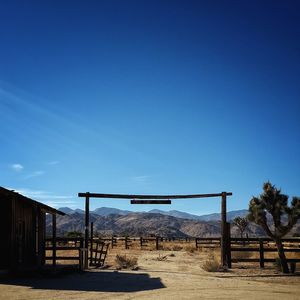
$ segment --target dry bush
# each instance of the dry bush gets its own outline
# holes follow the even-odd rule
[[[167,259],[167,255],[161,256],[159,253],[159,255],[156,259],[156,260],[161,261],[166,261]]]
[[[168,251],[172,251],[172,248],[171,247],[167,245],[163,245],[161,250]]]
[[[210,272],[216,272],[220,270],[220,265],[218,261],[215,259],[209,258],[203,263],[202,267],[205,271]]]
[[[183,247],[178,245],[174,245],[172,248],[173,251],[180,251],[184,248]]]
[[[282,266],[280,260],[280,259],[278,256],[275,260],[275,262],[273,262],[273,265],[277,271],[282,272]]]
[[[190,253],[194,253],[196,250],[195,246],[191,245],[188,245],[184,247],[185,251]]]
[[[128,257],[125,255],[118,255],[120,254],[116,255],[115,262],[117,268],[120,269],[126,269],[130,268],[131,269],[135,269],[137,268],[137,264],[138,258],[136,257]]]
[[[220,261],[218,257],[215,252],[213,252],[209,253],[207,260],[203,263],[202,267],[205,271],[210,272],[216,272],[221,271],[220,262]]]

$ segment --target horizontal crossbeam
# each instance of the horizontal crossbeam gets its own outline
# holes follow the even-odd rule
[[[137,200],[133,199],[135,200],[131,200],[131,204],[171,204],[171,200]]]
[[[144,200],[155,199],[161,200],[164,199],[184,199],[199,198],[220,197],[225,194],[227,196],[232,196],[232,192],[228,192],[209,194],[199,194],[179,195],[138,195],[118,194],[107,194],[91,193],[87,192],[85,193],[78,193],[78,197],[98,198],[117,199],[146,199]]]

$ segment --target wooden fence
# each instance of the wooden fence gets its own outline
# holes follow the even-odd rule
[[[258,262],[263,269],[266,262],[275,262],[277,258],[266,258],[264,253],[277,253],[277,249],[275,245],[273,240],[265,237],[266,238],[231,238],[228,251],[229,255],[228,265],[230,268],[232,263],[247,262]],[[285,253],[300,253],[300,238],[287,238],[282,240],[284,245],[284,249]],[[220,246],[220,238],[196,238],[195,240],[196,248],[214,248]],[[254,253],[258,254],[259,258],[252,258],[248,257],[244,258],[232,258],[232,255],[238,252],[248,253],[250,257]],[[287,261],[297,263],[295,262],[300,262],[300,258],[288,258]]]
[[[179,242],[183,244],[194,245],[195,249],[209,249],[220,248],[221,238],[217,237],[186,238],[166,237],[103,237],[90,239],[89,246],[91,251],[94,240],[99,240],[110,244],[111,248],[120,247],[127,249],[131,249],[134,245],[138,247],[142,250],[148,250],[150,245],[154,249],[158,250],[163,249],[163,242]],[[231,268],[232,263],[249,262],[257,262],[262,269],[266,263],[275,262],[277,258],[270,258],[266,257],[266,253],[276,253],[277,249],[272,239],[268,238],[230,238],[230,242],[227,243],[228,267]],[[52,265],[55,266],[57,261],[78,261],[79,268],[83,269],[87,255],[87,251],[84,247],[84,238],[56,238],[54,243],[53,238],[47,238],[46,241],[45,250],[53,254],[45,257],[46,261],[52,261]],[[282,240],[284,245],[284,249],[286,253],[300,253],[300,238],[287,238]],[[56,255],[59,250],[64,250],[68,251],[72,250],[77,251],[77,255],[69,256]],[[300,255],[299,258],[287,258],[288,262],[300,262]],[[242,253],[241,252],[246,254],[244,258],[234,254]],[[257,258],[249,257],[256,253],[257,253]]]
[[[231,268],[232,263],[249,262],[258,262],[263,269],[265,263],[271,262],[275,262],[277,258],[266,258],[264,253],[276,253],[277,249],[272,239],[264,237],[265,238],[230,238],[230,241],[227,246],[228,260],[228,267]],[[146,249],[150,245],[155,246],[156,250],[162,249],[162,242],[177,242],[194,244],[196,249],[210,249],[219,248],[221,243],[221,238],[217,237],[187,238],[165,237],[113,237],[109,238],[102,238],[103,241],[110,242],[112,248],[119,246],[129,250],[133,245],[133,243],[137,244],[138,241],[140,249]],[[300,238],[287,238],[282,240],[284,245],[285,253],[300,253]],[[233,255],[238,252],[249,253],[249,256],[256,253],[258,254],[259,258],[232,258]],[[289,258],[287,262],[300,262],[300,258]]]
[[[52,261],[52,266],[56,267],[57,261],[78,261],[78,265],[80,269],[83,269],[84,259],[84,252],[86,251],[83,246],[84,239],[82,238],[76,238],[58,237],[54,238],[56,239],[50,238],[46,238],[45,243],[45,247],[46,253],[45,260],[48,261]],[[73,255],[71,256],[67,251],[66,256],[57,255],[57,251],[62,251],[60,250],[69,251],[76,251],[74,252],[78,255]],[[52,255],[48,256],[47,255],[47,251],[52,253]]]
[[[118,246],[124,247],[124,249],[128,249],[132,248],[134,243],[136,244],[138,243],[141,250],[147,249],[150,245],[154,245],[156,250],[162,249],[161,248],[161,243],[166,242],[184,242],[189,243],[193,242],[196,238],[186,238],[166,237],[105,237],[99,239],[104,242],[110,243],[112,249]],[[97,239],[99,238],[95,238],[93,239]]]

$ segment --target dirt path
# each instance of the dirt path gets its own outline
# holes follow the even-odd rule
[[[81,274],[75,273],[55,278],[33,278],[4,281],[0,282],[0,299],[130,299],[236,299],[240,298],[247,299],[300,299],[300,276],[283,276],[275,273],[271,267],[261,270],[257,268],[247,269],[239,269],[235,268],[229,273],[209,273],[201,270],[201,262],[206,258],[197,253],[193,254],[182,252],[145,252],[139,252],[139,262],[140,270],[136,271],[94,270]],[[176,255],[170,257],[171,253]],[[161,258],[167,255],[165,259]]]

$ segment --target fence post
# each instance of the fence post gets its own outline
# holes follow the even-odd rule
[[[159,237],[156,237],[156,250],[159,250]]]
[[[227,233],[226,231],[227,239],[227,260],[228,268],[231,268],[232,267],[231,260],[231,233],[230,222],[227,222],[226,225],[226,229]]]
[[[195,244],[197,250],[198,248],[198,241],[196,237],[195,239]]]
[[[227,196],[226,192],[222,192],[221,203],[221,263],[222,267],[228,267],[227,256],[226,245],[227,247],[228,243],[227,239],[228,239],[226,231],[226,222],[227,224],[226,215],[226,196]]]
[[[91,222],[90,225],[91,229],[90,227],[90,263],[92,263],[93,249],[93,238],[94,232],[93,228],[94,230],[93,222]]]
[[[264,249],[263,240],[261,239],[259,239],[259,249],[260,259],[259,257],[260,263],[260,268],[264,268]]]
[[[114,245],[114,237],[112,235],[111,240],[111,246],[113,249]]]
[[[126,235],[125,240],[125,249],[128,249],[128,240],[127,242],[128,237]]]
[[[140,247],[142,251],[143,245],[143,239],[144,238],[140,237]]]
[[[52,256],[53,258],[52,263],[53,267],[56,267],[56,214],[54,214],[56,213],[52,214],[52,248],[53,248],[52,252]]]

